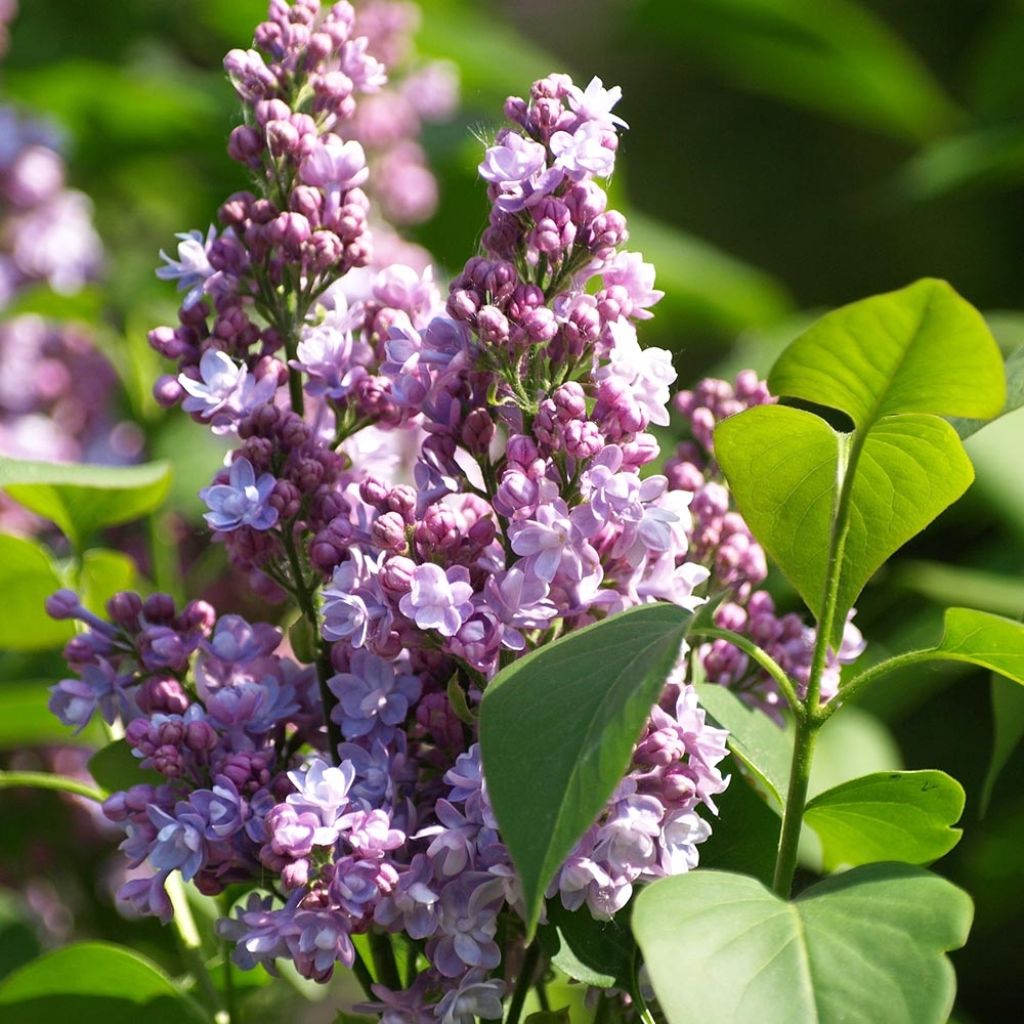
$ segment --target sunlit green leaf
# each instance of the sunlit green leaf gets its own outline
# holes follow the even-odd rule
[[[120,551],[97,548],[86,550],[82,557],[79,592],[86,607],[99,614],[103,613],[107,600],[114,594],[120,591],[135,589],[137,582],[137,568],[133,559]]]
[[[89,942],[64,947],[46,954],[15,971],[0,986],[0,1019],[35,1024],[109,1024],[190,1024],[207,1021],[206,1017],[155,964],[129,949],[105,943]]]
[[[942,658],[963,661],[990,669],[1020,684],[1024,684],[1024,623],[973,609],[951,608],[946,611],[944,635],[936,651]]]
[[[879,772],[856,778],[821,793],[807,804],[804,820],[817,834],[822,843],[824,868],[828,871],[880,861],[897,861],[921,865],[928,864],[950,851],[961,838],[961,830],[952,827],[962,816],[965,798],[963,790],[956,780],[940,771]]]
[[[964,945],[973,915],[967,894],[942,878],[905,864],[877,864],[853,869],[812,886],[791,902],[784,902],[754,878],[704,869],[658,881],[640,893],[632,922],[661,1009],[670,1024],[751,1024],[794,1024],[799,1021],[826,1024],[946,1024],[955,995],[955,976],[945,953]]]
[[[1006,396],[1001,354],[981,315],[943,282],[924,279],[900,291],[869,298],[828,313],[790,345],[776,363],[768,382],[775,394],[846,412],[855,425],[852,433],[839,433],[816,414],[780,405],[760,406],[721,422],[716,431],[716,455],[725,472],[737,504],[754,533],[815,614],[821,614],[830,572],[839,574],[831,641],[838,644],[848,611],[871,575],[895,552],[964,492],[973,478],[971,465],[954,430],[940,415],[990,416],[999,413]],[[830,571],[833,549],[840,556]]]
[[[63,585],[59,572],[45,548],[31,540],[0,533],[0,590],[3,594],[3,610],[0,616],[0,648],[21,651],[43,650],[59,647],[73,635],[73,627],[67,621],[55,621],[47,615],[44,605],[46,599]]]
[[[98,529],[136,519],[158,507],[167,494],[171,477],[169,463],[162,462],[120,467],[28,461],[0,457],[0,488],[30,510],[52,521],[70,538],[80,544]]]

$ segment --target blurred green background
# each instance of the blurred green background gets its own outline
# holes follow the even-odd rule
[[[930,275],[946,278],[985,313],[1009,355],[1024,341],[1024,1],[938,0],[914,4],[855,0],[424,0],[420,52],[456,61],[462,76],[463,108],[454,123],[429,129],[426,144],[443,189],[440,213],[416,235],[450,271],[472,253],[486,213],[484,188],[475,178],[480,133],[498,125],[503,97],[553,69],[623,85],[620,113],[630,124],[613,190],[631,218],[633,246],[655,263],[666,295],[642,340],[673,349],[682,383],[749,364],[766,371],[777,351],[819,310]],[[179,463],[178,500],[189,500],[216,460],[181,417],[160,418],[147,395],[158,364],[145,347],[145,330],[173,317],[173,296],[152,277],[157,253],[178,232],[210,223],[222,198],[245,183],[223,150],[235,106],[219,65],[226,48],[246,45],[266,6],[262,0],[23,0],[2,74],[3,96],[54,118],[65,131],[72,184],[91,195],[108,256],[104,281],[58,308],[92,322],[124,368],[131,411],[150,423],[150,451]],[[964,841],[937,868],[972,892],[978,915],[969,948],[954,957],[961,978],[957,1021],[1018,1021],[1024,986],[1024,752],[1012,754],[982,818],[981,797],[992,744],[990,679],[965,668],[952,671],[928,669],[893,679],[865,705],[886,727],[865,716],[832,745],[826,770],[842,773],[852,756],[948,770],[968,789]],[[966,604],[1017,617],[1024,608],[1024,414],[1019,411],[969,442],[979,477],[972,491],[875,581],[860,602],[858,621],[870,642],[868,658],[910,647],[937,634],[942,604]],[[127,935],[88,879],[103,849],[78,856],[75,934]],[[19,829],[23,815],[39,816],[42,796],[4,801],[0,875],[9,884],[34,855]],[[135,926],[134,941],[150,947],[165,941],[154,926]],[[0,907],[0,956],[13,939]],[[55,798],[43,804],[56,823],[66,812]]]

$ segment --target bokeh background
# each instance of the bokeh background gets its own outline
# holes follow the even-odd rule
[[[666,295],[641,340],[673,349],[682,383],[751,365],[765,372],[778,350],[821,310],[928,275],[944,277],[985,313],[1008,355],[1024,343],[1024,5],[1018,0],[932,0],[920,4],[853,0],[424,0],[418,50],[458,65],[463,105],[450,123],[428,127],[425,144],[442,189],[438,215],[412,233],[450,271],[473,252],[485,213],[484,188],[474,175],[484,135],[499,123],[502,100],[552,69],[623,85],[625,97],[617,111],[629,122],[613,192],[630,215],[634,247],[655,263]],[[147,456],[171,458],[177,469],[171,504],[189,515],[220,454],[183,416],[161,414],[147,393],[159,363],[145,345],[145,331],[173,318],[174,298],[152,275],[158,249],[172,247],[174,232],[207,226],[222,198],[245,183],[223,149],[235,108],[219,64],[227,48],[247,45],[265,0],[23,0],[0,76],[2,99],[51,117],[62,133],[71,184],[91,195],[106,254],[102,278],[72,298],[31,290],[9,310],[74,318],[86,324],[121,372],[123,415],[142,424]],[[965,666],[962,670],[914,669],[877,689],[826,747],[818,784],[878,766],[939,767],[961,780],[968,794],[964,841],[936,868],[972,893],[978,914],[969,945],[954,957],[960,979],[958,1022],[1017,1021],[1024,989],[1024,752],[1011,753],[983,815],[983,794],[993,746],[992,681]],[[879,575],[860,601],[858,619],[874,659],[937,636],[941,606],[957,602],[1017,617],[1024,609],[1024,410],[979,433],[969,444],[979,477],[971,492]],[[34,948],[85,936],[118,938],[173,966],[173,942],[155,925],[120,920],[103,881],[112,849],[82,810],[55,796],[6,792],[0,799],[0,974],[29,958]],[[0,707],[0,745],[9,764],[53,764],[54,736],[24,683],[61,678],[56,654],[0,654],[0,686],[23,702]],[[214,586],[224,567],[216,550],[199,552],[190,564],[189,590]]]

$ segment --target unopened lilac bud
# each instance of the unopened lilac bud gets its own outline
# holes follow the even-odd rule
[[[234,160],[241,163],[251,163],[259,160],[263,149],[263,141],[259,132],[250,126],[242,125],[233,129],[229,137],[228,148],[228,155]]]
[[[197,630],[207,636],[211,632],[216,621],[216,611],[210,603],[201,599],[195,599],[187,603],[177,618],[178,625],[185,630]]]
[[[205,721],[202,720],[188,723],[185,732],[184,740],[188,748],[198,753],[209,752],[217,746],[218,741],[217,732]]]
[[[311,251],[310,260],[313,270],[323,273],[340,264],[345,256],[345,251],[342,241],[334,232],[325,230],[318,230],[312,236],[310,243]]]
[[[386,593],[396,598],[407,594],[411,588],[416,565],[410,558],[399,555],[387,559],[384,563],[379,576],[379,582]]]
[[[486,408],[478,408],[473,409],[466,418],[462,428],[461,437],[463,443],[472,454],[483,454],[488,451],[495,433],[495,423]]]
[[[367,504],[379,509],[384,509],[390,488],[377,478],[372,476],[367,476],[360,482],[359,491],[361,499]]]
[[[532,439],[522,434],[510,437],[507,444],[506,454],[510,461],[525,466],[531,465],[539,456],[538,449]]]
[[[404,518],[398,512],[385,512],[375,520],[371,529],[371,534],[375,543],[382,548],[397,553],[403,553],[408,549]]]
[[[125,628],[134,629],[138,628],[138,620],[143,608],[142,600],[138,593],[123,591],[114,594],[106,603],[107,614],[112,621]]]
[[[417,499],[416,491],[408,485],[397,485],[389,491],[386,500],[387,508],[401,514],[406,523],[411,522],[415,511]]]
[[[558,330],[558,323],[553,311],[547,307],[539,307],[530,311],[521,319],[520,323],[530,342],[536,344],[548,342],[554,338]]]
[[[292,111],[284,101],[278,99],[260,100],[255,105],[254,112],[260,124],[266,125],[273,121],[287,121]]]
[[[148,596],[143,603],[142,610],[145,617],[149,623],[158,623],[167,622],[173,619],[175,614],[175,606],[173,598],[168,594],[161,592],[157,592]]]
[[[509,340],[509,322],[503,313],[493,305],[485,305],[479,311],[477,317],[477,325],[481,340],[488,343],[503,344]]]
[[[78,596],[74,591],[64,588],[46,598],[45,607],[47,613],[52,619],[60,620],[76,618],[82,609],[82,605]]]
[[[249,216],[251,205],[255,198],[252,193],[244,191],[232,194],[220,207],[218,213],[220,221],[227,226],[236,227],[243,225]]]
[[[476,316],[479,305],[479,299],[475,292],[463,289],[452,291],[447,301],[447,310],[454,319],[465,322],[469,322]]]
[[[312,232],[308,219],[301,214],[293,212],[286,212],[278,215],[267,227],[267,236],[272,242],[282,245],[289,251],[297,252],[302,245],[309,241]]]
[[[509,120],[526,128],[528,121],[528,106],[525,100],[519,97],[511,96],[506,99],[504,106],[504,116]]]
[[[189,706],[189,699],[179,681],[172,676],[155,676],[145,680],[136,692],[136,700],[141,710],[146,714],[160,713],[169,714],[182,714]]]
[[[273,156],[278,157],[294,155],[298,147],[300,135],[294,125],[288,120],[273,120],[266,124],[265,129],[268,148]]]
[[[185,393],[183,387],[174,375],[163,375],[154,383],[153,392],[156,401],[162,406],[168,408],[173,407],[181,401]]]
[[[582,386],[577,382],[571,381],[560,386],[552,393],[552,399],[557,411],[558,418],[562,420],[578,419],[584,417],[586,413],[586,399]]]

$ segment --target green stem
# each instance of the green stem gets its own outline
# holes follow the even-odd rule
[[[385,933],[372,930],[368,933],[369,943],[378,979],[383,985],[394,991],[401,990],[402,985],[391,941],[391,937]]]
[[[358,951],[354,949],[354,959],[352,968],[355,975],[365,996],[372,1001],[375,997],[372,988],[374,981],[372,974]]]
[[[237,1005],[237,997],[229,952],[227,942],[222,942],[223,968],[223,978],[224,1000],[227,1017],[227,1024],[240,1024],[240,1018]]]
[[[532,984],[541,951],[537,942],[533,942],[527,948],[523,963],[512,994],[506,1019],[504,1024],[518,1024],[526,997]]]
[[[340,727],[332,718],[332,712],[338,701],[327,684],[334,672],[328,644],[320,638],[320,624],[312,592],[307,585],[293,537],[287,527],[282,532],[282,540],[289,562],[293,579],[294,591],[300,609],[317,639],[317,658],[316,663],[318,683],[329,741],[331,762],[336,764],[338,756],[338,746],[343,740]]]
[[[67,792],[101,803],[106,800],[108,794],[101,789],[62,775],[31,771],[0,771],[0,789],[6,788],[25,787]]]
[[[816,621],[816,638],[803,708],[804,714],[798,717],[792,757],[790,781],[786,799],[773,879],[773,891],[784,899],[789,898],[795,873],[799,843],[817,732],[825,716],[820,704],[821,683],[838,602],[842,563],[849,524],[853,485],[858,461],[866,431],[857,434],[848,449],[845,443],[840,443],[838,473],[841,483],[831,534],[822,605]]]
[[[807,715],[803,720],[797,722],[792,758],[790,779],[783,816],[773,880],[773,891],[784,899],[789,897],[795,872],[804,810],[806,803],[814,747],[820,723]]]
[[[201,938],[188,900],[184,882],[179,872],[172,872],[166,880],[165,886],[173,911],[172,921],[184,958],[203,993],[208,1004],[216,1013],[221,1007],[221,997],[214,984],[203,955]]]
[[[820,720],[825,721],[833,714],[848,703],[866,686],[888,673],[919,663],[936,660],[944,660],[944,653],[934,649],[925,649],[907,652],[882,661],[866,669],[842,685],[837,695],[827,704],[822,707],[819,713]]]
[[[713,627],[698,627],[690,631],[690,637],[696,638],[721,639],[733,645],[745,653],[770,675],[775,680],[790,706],[799,719],[804,713],[804,707],[791,681],[785,672],[771,656],[747,638],[730,630]]]

